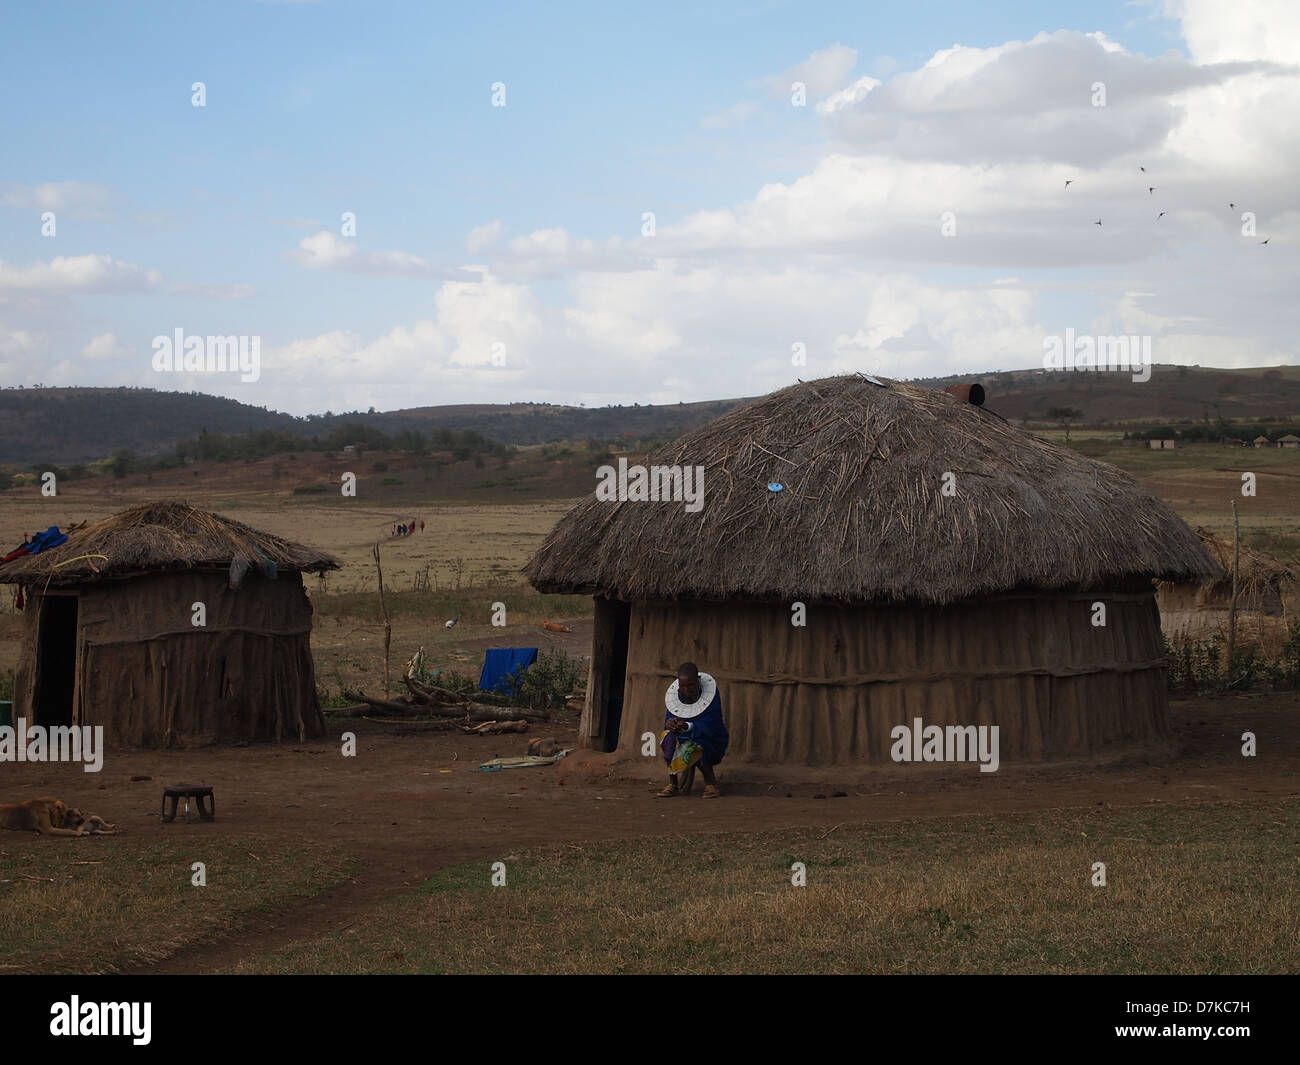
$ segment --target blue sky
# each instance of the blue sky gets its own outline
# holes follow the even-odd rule
[[[1270,328],[1243,319],[1269,317],[1268,278],[1290,269],[1294,212],[1281,176],[1294,171],[1296,135],[1282,112],[1257,140],[1267,158],[1259,171],[1243,169],[1233,123],[1296,100],[1296,33],[1283,45],[1287,5],[1162,4],[809,4],[493,5],[454,11],[442,5],[362,3],[49,4],[7,11],[0,186],[0,384],[130,384],[209,391],[292,412],[461,401],[644,402],[764,391],[820,369],[873,368],[898,376],[1035,365],[1043,330],[1137,327],[1162,337],[1157,362],[1294,362],[1292,311]],[[180,327],[188,333],[260,335],[265,371],[252,385],[212,375],[158,376],[149,365],[151,339]],[[1221,320],[1206,322],[1206,302],[1179,299],[1246,245],[1212,210],[1233,194],[1258,206],[1273,224],[1268,271],[1246,268]],[[1141,156],[1180,197],[1158,235],[1133,162]],[[1120,95],[1103,113],[1086,105],[1094,76]],[[795,371],[782,353],[806,336],[814,368]],[[937,238],[938,215],[957,210],[959,239]],[[808,106],[791,107],[788,81],[808,77]],[[816,105],[856,83],[859,97],[825,110]],[[1082,228],[1095,212],[1115,219],[1102,235]],[[1077,175],[1073,201],[1060,196],[1062,167]],[[356,212],[357,237],[340,236],[341,212]],[[1066,70],[1079,96],[1052,102]],[[55,210],[57,234],[41,236],[42,210]],[[206,107],[191,106],[192,82],[205,82]],[[505,367],[489,362],[494,337],[507,349]],[[506,107],[491,107],[492,83],[506,84]],[[658,233],[647,240],[640,225],[654,211]]]

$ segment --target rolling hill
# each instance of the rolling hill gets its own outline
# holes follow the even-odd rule
[[[315,415],[303,418],[200,393],[173,393],[133,388],[0,389],[0,465],[28,469],[37,464],[85,463],[127,450],[142,456],[161,456],[200,431],[229,434],[261,430],[287,430],[314,437],[347,423],[363,424],[393,435],[403,430],[468,429],[508,444],[532,445],[561,440],[666,440],[748,402],[743,398],[665,405],[632,404],[590,408],[538,403],[426,406],[386,412]],[[1156,366],[1149,381],[1137,384],[1125,373],[1077,373],[1024,370],[920,380],[931,387],[978,380],[988,391],[987,407],[1012,420],[1046,421],[1051,408],[1070,407],[1083,412],[1078,423],[1133,427],[1192,419],[1294,419],[1300,415],[1300,365],[1231,370],[1181,366]]]

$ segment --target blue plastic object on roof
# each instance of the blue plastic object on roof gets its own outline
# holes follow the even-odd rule
[[[34,535],[28,545],[29,554],[36,554],[43,550],[47,550],[60,545],[68,540],[68,536],[60,532],[57,526],[51,526],[45,531]]]
[[[484,691],[500,691],[506,694],[513,694],[510,682],[511,675],[518,669],[531,667],[536,661],[538,656],[538,648],[496,648],[487,650],[479,688]]]

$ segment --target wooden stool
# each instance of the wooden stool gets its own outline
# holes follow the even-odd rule
[[[174,822],[176,816],[178,800],[182,797],[186,798],[185,811],[186,822],[189,823],[190,797],[195,800],[201,820],[212,822],[215,818],[215,803],[212,786],[174,785],[165,788],[162,801],[162,822]],[[170,797],[171,803],[170,813],[167,812],[167,801]],[[205,797],[207,801],[206,807],[204,801]]]

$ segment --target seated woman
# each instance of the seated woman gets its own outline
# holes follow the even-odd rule
[[[705,780],[704,798],[717,798],[720,794],[713,769],[723,758],[730,739],[722,715],[722,706],[715,679],[707,673],[701,674],[694,663],[688,662],[679,666],[677,679],[667,690],[665,700],[667,710],[664,729],[660,737],[661,750],[669,769],[671,783],[656,795],[670,798],[679,794],[678,775],[697,765]]]

